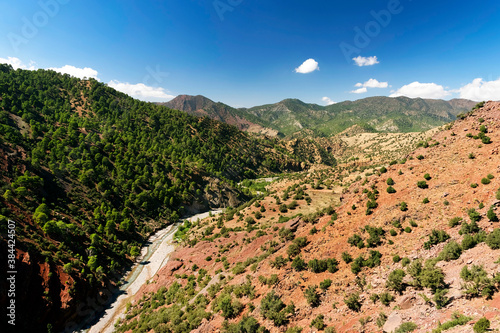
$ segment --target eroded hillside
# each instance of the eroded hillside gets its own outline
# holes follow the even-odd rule
[[[447,328],[449,332],[472,332],[473,325],[483,317],[491,321],[491,328],[500,328],[500,304],[499,283],[500,231],[497,217],[500,213],[500,102],[487,102],[484,107],[445,127],[414,152],[381,168],[352,171],[341,168],[318,168],[282,179],[268,186],[269,194],[238,209],[231,209],[222,216],[210,218],[191,225],[179,237],[181,244],[166,267],[136,297],[117,331],[186,332],[192,330],[199,332],[254,332],[268,330],[272,332],[372,332],[439,332]]]

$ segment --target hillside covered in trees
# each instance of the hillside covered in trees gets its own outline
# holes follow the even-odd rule
[[[82,80],[47,70],[14,70],[8,65],[0,65],[0,232],[3,236],[7,235],[7,219],[14,220],[16,224],[16,245],[18,264],[18,304],[23,304],[23,309],[18,312],[18,328],[31,331],[47,331],[47,324],[59,329],[76,314],[75,308],[79,301],[96,295],[98,290],[115,283],[116,279],[138,254],[142,244],[153,231],[176,221],[183,215],[215,207],[236,206],[249,198],[250,193],[235,183],[261,175],[301,170],[309,164],[307,151],[300,157],[292,156],[278,139],[258,139],[231,126],[206,118],[198,118],[160,106],[135,100],[95,80]],[[6,304],[6,281],[0,283],[0,304]],[[2,253],[7,253],[6,236],[0,238]]]

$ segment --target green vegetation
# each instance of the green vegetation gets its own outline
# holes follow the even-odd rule
[[[460,245],[455,241],[451,241],[445,245],[443,249],[438,256],[439,260],[443,260],[448,261],[455,260],[459,258],[462,252],[462,249]]]
[[[473,327],[474,333],[482,333],[487,332],[490,326],[490,321],[484,317],[482,317],[475,323]]]
[[[400,293],[400,295],[405,288],[405,286],[402,281],[406,274],[403,270],[399,269],[396,269],[389,274],[386,284],[386,287],[391,290],[393,290]]]
[[[355,293],[351,294],[345,298],[344,297],[344,302],[350,310],[358,312],[361,308],[362,305],[358,293]]]
[[[472,320],[472,318],[470,317],[465,316],[457,312],[454,312],[451,317],[451,320],[439,325],[436,329],[432,330],[432,333],[441,333],[441,332],[452,328],[456,326],[462,326]]]
[[[429,249],[434,245],[447,241],[450,237],[445,231],[433,229],[430,235],[429,236],[429,240],[423,244],[425,249]]]
[[[393,332],[396,333],[403,333],[412,332],[418,328],[418,327],[415,323],[411,322],[406,322],[402,324]]]
[[[418,187],[422,189],[424,189],[428,188],[427,182],[425,181],[418,181],[417,184]]]
[[[311,285],[304,291],[304,295],[308,303],[311,307],[316,307],[320,305],[320,296],[317,292],[317,286],[313,285]]]
[[[272,320],[275,326],[282,326],[288,324],[287,314],[294,314],[295,310],[293,303],[287,306],[275,292],[271,291],[262,299],[261,304],[261,313],[264,318]]]
[[[482,266],[472,265],[470,270],[467,265],[463,267],[460,273],[460,277],[464,280],[465,284],[461,284],[465,294],[469,297],[476,297],[483,296],[489,298],[492,296],[496,289],[496,285],[500,280],[500,278],[495,276],[492,280],[487,275],[487,273]]]

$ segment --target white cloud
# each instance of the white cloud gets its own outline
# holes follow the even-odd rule
[[[97,76],[98,72],[97,71],[93,69],[88,67],[82,68],[78,68],[74,66],[68,65],[66,65],[60,68],[48,68],[49,70],[53,70],[60,73],[64,74],[68,74],[75,77],[82,79],[85,77],[86,78],[93,78],[97,80],[99,80]]]
[[[435,83],[421,83],[417,81],[411,83],[400,88],[389,96],[394,97],[404,96],[412,98],[416,98],[418,97],[422,98],[437,99],[441,99],[451,94],[451,92],[446,90],[443,86]]]
[[[367,88],[366,87],[363,87],[358,89],[351,91],[351,93],[359,94],[368,92],[367,91]]]
[[[470,83],[462,87],[457,91],[460,95],[461,98],[468,99],[476,101],[500,100],[500,79],[493,81],[485,81],[481,78],[476,78]]]
[[[351,93],[362,94],[360,93],[365,93],[367,92],[367,88],[387,88],[388,86],[388,82],[379,82],[378,80],[370,78],[369,80],[363,83],[356,83],[354,86],[360,88],[355,90],[351,91]]]
[[[322,101],[326,103],[326,105],[330,105],[335,104],[337,103],[335,102],[328,97],[324,97],[323,96]]]
[[[111,80],[107,85],[117,90],[127,94],[133,97],[143,101],[154,102],[165,102],[171,100],[176,96],[169,94],[164,88],[158,87],[154,87],[148,86],[142,83],[136,84],[125,83],[114,80]]]
[[[376,56],[366,57],[359,56],[354,58],[353,59],[358,67],[366,66],[369,66],[374,65],[379,63],[379,62]]]
[[[317,63],[314,59],[310,58],[305,61],[297,68],[295,70],[296,73],[301,73],[303,74],[310,73],[316,70],[319,70],[318,61]]]
[[[36,69],[34,61],[30,61],[28,65],[24,64],[19,58],[13,57],[8,57],[7,59],[3,58],[0,58],[0,63],[4,63],[9,64],[15,69],[19,69],[34,70]]]
[[[367,81],[363,83],[363,87],[372,88],[387,88],[388,86],[388,82],[380,82],[377,80],[372,78]]]

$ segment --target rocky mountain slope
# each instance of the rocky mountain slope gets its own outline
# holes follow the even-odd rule
[[[381,168],[360,168],[355,166],[321,167],[284,178],[268,186],[268,194],[244,206],[227,211],[223,216],[207,219],[185,227],[190,230],[180,240],[181,244],[165,269],[146,285],[128,310],[126,320],[118,324],[118,331],[193,332],[319,332],[469,332],[488,321],[493,329],[500,329],[500,265],[500,226],[497,221],[500,210],[500,102],[488,102],[481,108],[448,125],[410,154]]]

